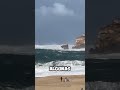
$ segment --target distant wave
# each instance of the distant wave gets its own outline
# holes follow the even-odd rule
[[[70,51],[85,51],[85,48],[76,49],[72,49],[72,46],[74,45],[69,45],[69,49],[65,49],[61,48],[61,45],[35,45],[35,49],[48,49],[57,50]]]
[[[106,53],[107,54],[101,53],[103,54],[88,54],[87,57],[88,58],[101,59],[119,59],[120,57],[120,53],[110,53],[112,54]]]
[[[2,45],[0,47],[0,54],[13,54],[26,55],[34,55],[34,46],[30,45],[22,45],[24,46],[20,45],[22,46],[17,46],[16,44],[16,46]]]

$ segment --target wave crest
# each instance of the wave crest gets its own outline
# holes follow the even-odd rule
[[[76,49],[72,49],[72,47],[75,45],[69,45],[69,49],[65,49],[61,48],[61,45],[35,45],[35,49],[46,49],[57,50],[70,51],[85,51],[85,48]]]
[[[55,61],[57,62],[52,61],[47,63],[41,64],[43,63],[37,63],[35,66],[35,77],[44,77],[48,76],[61,75],[85,75],[85,61],[73,60],[75,61],[66,60],[64,61]],[[71,66],[71,71],[49,71],[49,66],[54,66],[52,65],[61,66]]]
[[[35,65],[36,67],[43,66],[79,66],[77,65],[85,66],[85,61],[73,60],[75,61],[66,60],[64,61],[53,61],[49,62],[42,64],[44,63],[38,63]]]

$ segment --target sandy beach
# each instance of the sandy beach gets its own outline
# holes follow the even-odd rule
[[[37,77],[35,79],[35,90],[85,90],[85,76],[83,75],[72,75],[68,76],[62,76],[63,77],[63,81],[61,83],[61,76],[53,76],[43,77],[39,77],[41,78]],[[64,78],[66,77],[70,80],[68,82],[64,82]]]

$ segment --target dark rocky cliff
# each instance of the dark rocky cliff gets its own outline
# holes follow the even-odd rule
[[[106,53],[110,52],[108,53],[113,52],[120,52],[120,18],[114,18],[111,24],[109,25],[107,25],[101,28],[100,29],[97,36],[95,43],[95,48],[90,50],[90,52],[97,53]]]

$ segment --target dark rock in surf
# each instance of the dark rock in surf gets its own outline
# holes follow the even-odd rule
[[[69,49],[69,48],[68,44],[65,44],[61,46],[63,49]]]

